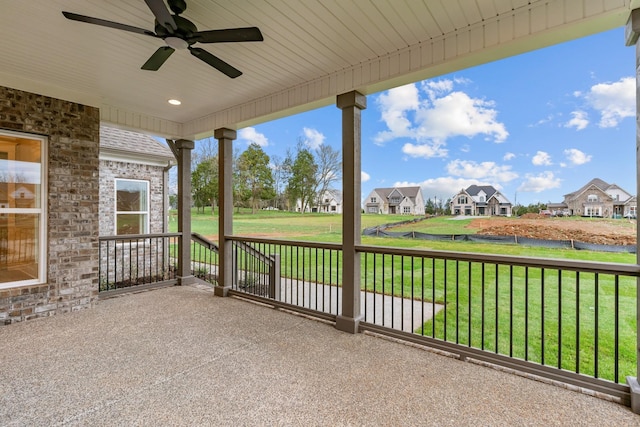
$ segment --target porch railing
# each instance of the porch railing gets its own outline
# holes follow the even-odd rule
[[[103,295],[125,291],[133,287],[139,288],[143,286],[148,287],[176,283],[176,271],[177,261],[175,257],[180,233],[163,233],[159,234],[109,236],[99,237],[99,292]]]
[[[339,312],[341,295],[339,291],[341,258],[340,245],[284,241],[252,238],[229,237],[233,242],[233,252],[234,278],[231,293],[241,294],[246,297],[260,297],[265,298],[281,306],[286,306],[312,312],[316,315],[333,320]]]
[[[640,270],[636,265],[494,255],[365,246],[356,248],[361,255],[362,317],[360,328],[433,347],[466,358],[495,364],[615,396],[629,404],[629,388],[624,382],[627,375],[636,376],[636,283]],[[238,249],[242,241],[264,255],[280,255],[280,292],[274,296],[246,285],[246,271],[265,279],[268,271],[236,248],[234,257],[237,261],[233,291],[324,317],[333,318],[341,312],[341,268],[342,256],[340,245],[230,237]]]
[[[217,284],[219,260],[219,250],[217,244],[209,240],[203,236],[197,233],[192,233],[191,240],[191,271],[194,276],[200,279],[208,282],[212,284]]]

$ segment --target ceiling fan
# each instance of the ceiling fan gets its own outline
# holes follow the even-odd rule
[[[161,47],[142,65],[142,70],[157,71],[176,49],[188,49],[192,55],[218,70],[233,79],[243,74],[242,72],[202,48],[192,47],[196,43],[218,43],[263,41],[263,35],[257,27],[238,28],[203,31],[198,31],[196,26],[189,20],[179,15],[185,11],[187,6],[185,0],[166,0],[173,14],[169,12],[163,0],[144,0],[155,17],[155,32],[124,24],[63,11],[62,14],[68,19],[136,33],[162,39],[167,45]]]

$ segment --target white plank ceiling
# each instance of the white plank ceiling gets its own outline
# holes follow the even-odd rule
[[[145,71],[139,68],[163,42],[159,39],[65,19],[61,12],[67,11],[152,30],[154,17],[143,0],[1,0],[0,7],[0,85],[99,107],[103,121],[123,127],[169,137],[203,137],[220,127],[237,128],[334,102],[337,94],[353,90],[367,94],[448,72],[623,25],[639,0],[189,0],[184,15],[201,30],[258,26],[265,37],[263,42],[198,45],[244,72],[238,79],[230,79],[184,51],[176,51],[157,72]],[[182,106],[172,107],[166,101],[171,98],[181,99]]]

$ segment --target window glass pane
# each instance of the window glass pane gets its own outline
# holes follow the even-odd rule
[[[142,181],[136,181],[116,180],[117,206],[117,212],[138,212],[147,210],[147,183]]]
[[[1,136],[0,141],[0,208],[40,208],[41,204],[40,196],[41,186],[41,141],[22,138]]]
[[[143,234],[147,232],[146,229],[147,219],[146,221],[147,214],[117,214],[117,235],[138,234]]]
[[[0,212],[0,283],[4,283],[24,280],[37,279],[39,270],[39,249],[40,245],[38,232],[39,228],[39,214],[13,214]]]

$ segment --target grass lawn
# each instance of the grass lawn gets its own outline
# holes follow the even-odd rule
[[[620,277],[617,283],[612,275],[585,273],[563,272],[547,269],[502,266],[425,258],[362,254],[362,285],[369,290],[444,304],[446,308],[416,331],[445,340],[608,379],[614,380],[615,340],[619,343],[617,381],[624,381],[625,375],[635,375],[636,351],[636,284],[634,278]],[[234,216],[234,234],[288,240],[339,243],[341,239],[341,216],[328,214],[304,214],[275,211],[261,211],[253,215],[242,211]],[[362,236],[363,245],[494,254],[635,264],[635,254],[597,252],[472,242],[434,241]],[[297,277],[302,270],[307,271],[305,280],[321,280],[321,273],[340,282],[339,261],[325,264],[321,253],[303,250],[300,254],[283,256],[281,260],[297,267],[282,266],[283,275]],[[435,218],[401,227],[434,234],[469,234],[475,231],[466,227],[471,220],[450,220],[446,218]],[[192,230],[217,241],[217,215],[193,213]],[[408,216],[366,215],[362,216],[362,228],[408,220]],[[619,312],[617,338],[614,330],[616,304]],[[311,265],[322,265],[321,272],[311,273]]]

